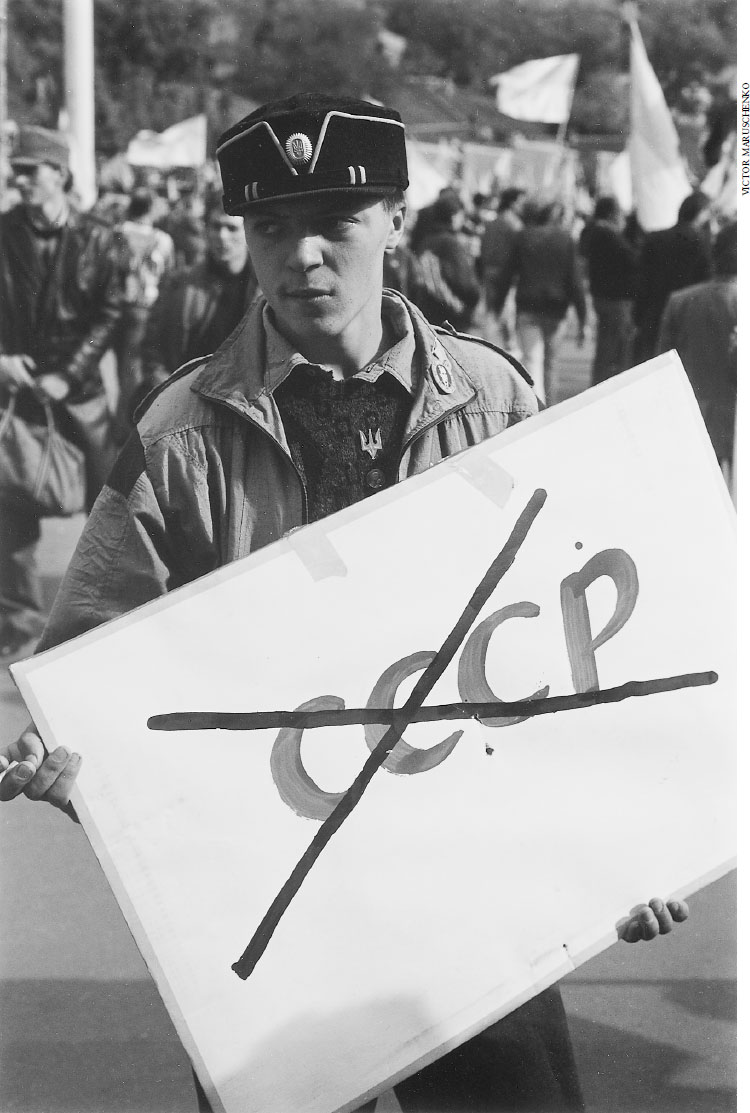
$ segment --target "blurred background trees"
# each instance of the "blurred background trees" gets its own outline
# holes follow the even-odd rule
[[[553,54],[580,53],[581,65],[570,128],[585,133],[622,131],[627,125],[627,38],[616,0],[397,0],[162,0],[95,0],[97,143],[103,153],[119,150],[141,128],[160,130],[205,108],[208,96],[238,96],[254,102],[308,88],[388,99],[390,89],[407,75],[436,77],[491,99],[490,76],[526,60]],[[672,108],[688,115],[705,111],[716,77],[736,60],[736,6],[733,0],[641,0],[638,10],[646,48]],[[15,119],[54,124],[61,104],[61,0],[9,0],[9,73],[10,113]]]

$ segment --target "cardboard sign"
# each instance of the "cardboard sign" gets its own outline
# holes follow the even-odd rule
[[[49,747],[62,743],[85,755],[74,804],[215,1109],[233,1113],[349,1110],[462,1042],[616,940],[615,924],[638,901],[687,893],[728,871],[734,858],[734,525],[731,505],[684,371],[673,354],[608,382],[432,469],[114,622],[13,668],[14,677]],[[358,776],[361,798],[346,792]]]

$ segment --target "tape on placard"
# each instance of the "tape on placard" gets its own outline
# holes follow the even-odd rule
[[[298,527],[285,534],[285,539],[308,571],[313,580],[318,581],[334,576],[346,576],[348,569],[324,531],[320,528]]]
[[[473,486],[499,507],[503,508],[507,503],[514,488],[514,478],[499,465],[486,455],[480,454],[463,455],[450,459],[451,465]]]

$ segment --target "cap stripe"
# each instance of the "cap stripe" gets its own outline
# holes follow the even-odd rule
[[[298,176],[298,172],[292,164],[273,130],[266,120],[257,123],[247,130],[242,132],[226,141],[217,148],[216,154],[218,158],[218,155],[235,142],[248,136],[255,130],[260,127],[266,128],[271,137],[273,142],[287,167],[294,176]]]

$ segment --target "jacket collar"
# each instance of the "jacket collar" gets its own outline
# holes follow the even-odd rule
[[[272,397],[274,391],[299,362],[307,362],[273,328],[265,299],[257,297],[235,330],[197,375],[191,389],[202,396],[229,407],[259,423],[282,444],[286,442],[280,417]],[[391,316],[401,337],[376,366],[395,375],[415,398],[405,436],[409,440],[427,426],[440,420],[442,416],[459,408],[476,396],[476,386],[454,355],[449,356],[438,335],[414,306],[399,294],[389,290],[383,294],[384,312]]]

